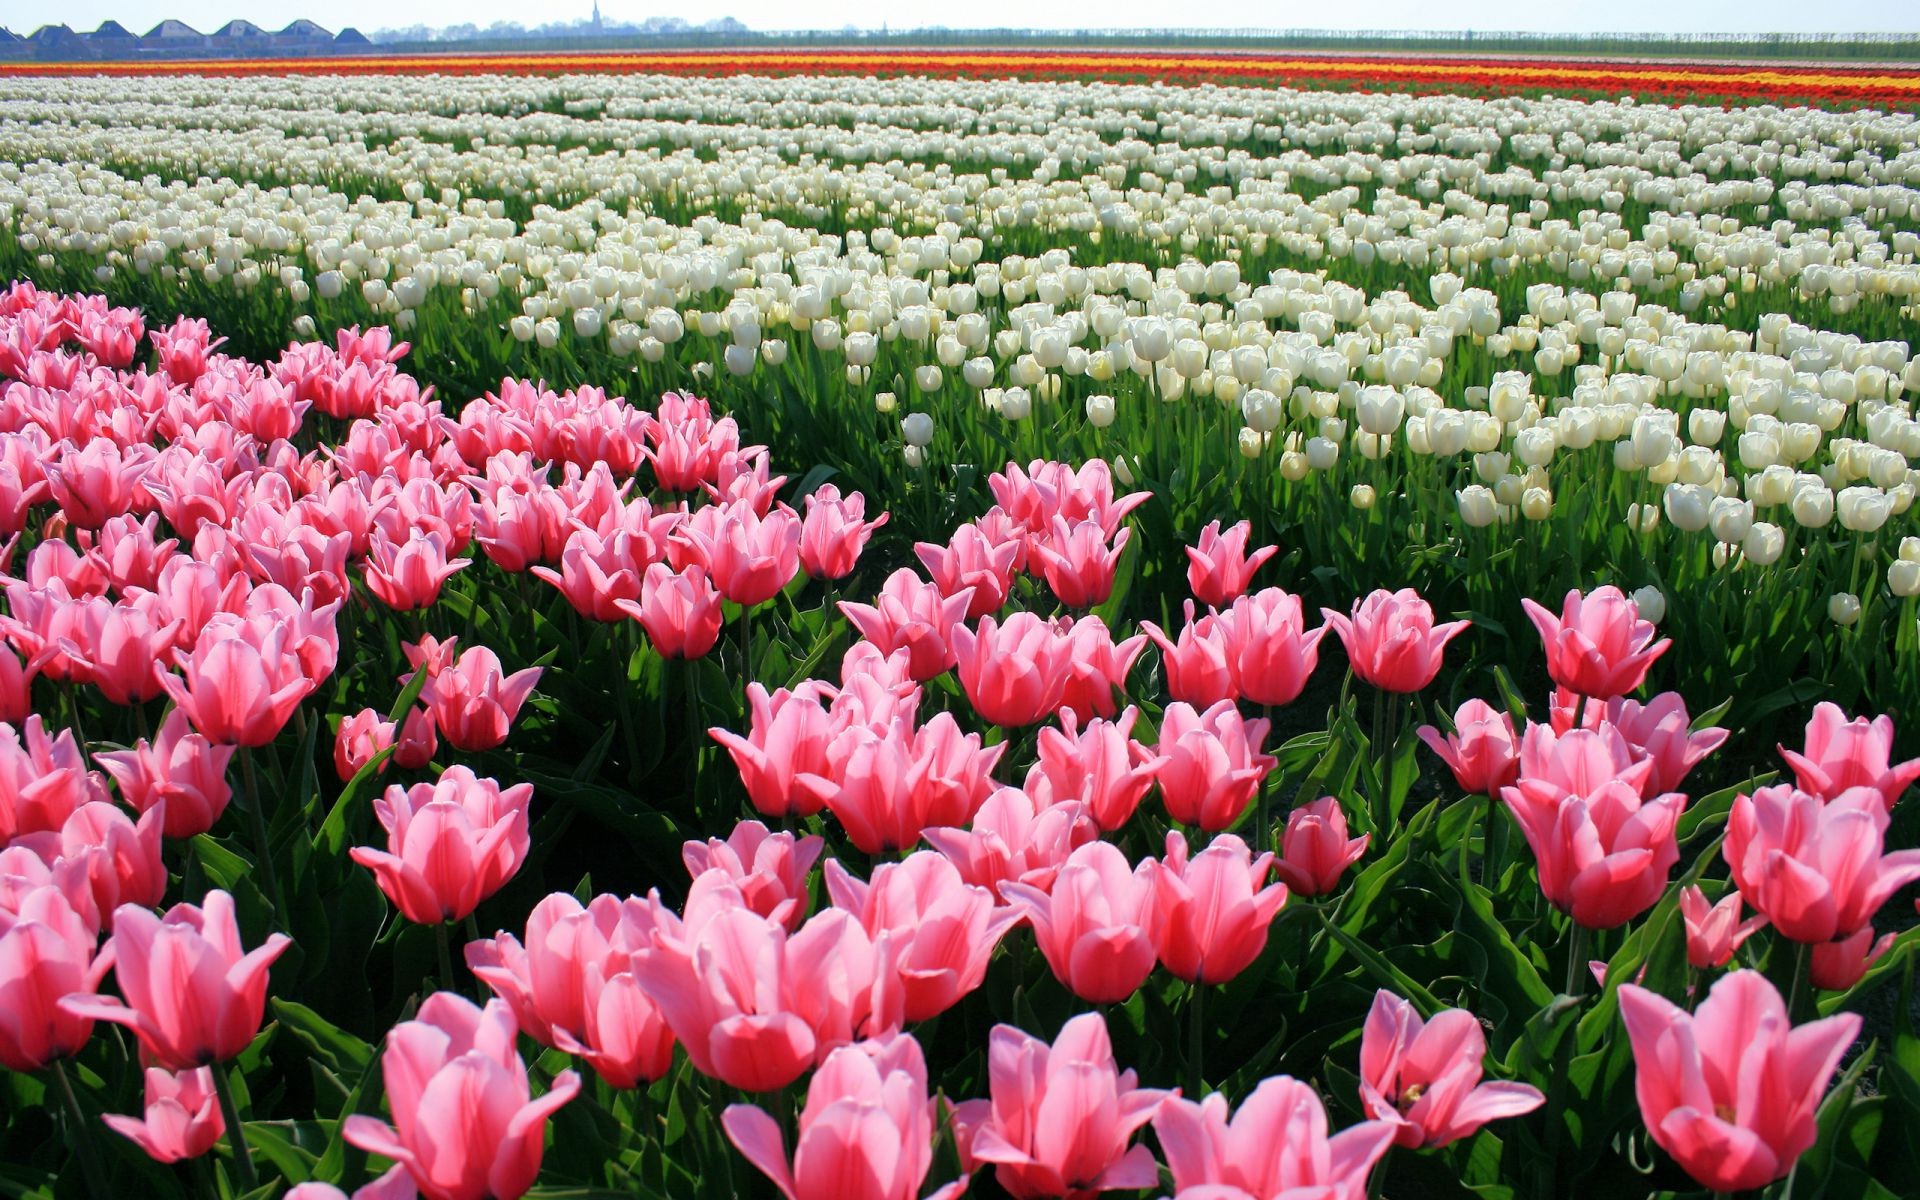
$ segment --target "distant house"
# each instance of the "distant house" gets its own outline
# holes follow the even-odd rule
[[[267,42],[270,35],[259,26],[249,21],[237,19],[229,22],[210,35],[210,39],[218,45],[229,46],[235,43],[264,46]]]
[[[136,36],[116,21],[106,20],[95,31],[87,36],[88,40],[97,46],[116,45],[130,45],[138,41]]]
[[[341,30],[334,40],[335,48],[351,48],[366,47],[372,44],[368,38],[354,27],[348,27]]]
[[[94,57],[87,39],[64,24],[42,26],[26,39],[30,53],[36,58],[52,60],[70,60]]]
[[[140,50],[144,53],[176,53],[190,51],[205,50],[207,43],[206,36],[180,21],[168,19],[159,23],[140,38]]]

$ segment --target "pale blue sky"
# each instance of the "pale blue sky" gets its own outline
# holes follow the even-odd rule
[[[1169,26],[1586,31],[1735,32],[1920,31],[1920,4],[1913,0],[1573,0],[1546,4],[1534,0],[1377,0],[1357,5],[1303,5],[1270,0],[1216,0],[1200,5],[1171,4],[1164,0],[1108,0],[1037,4],[1029,0],[899,0],[879,5],[870,0],[690,0],[602,0],[603,17],[624,20],[675,15],[696,21],[729,15],[757,29],[875,27],[884,21],[895,28],[940,24],[957,27],[1164,27]],[[52,6],[41,0],[0,0],[0,23],[21,33],[56,19],[87,31],[109,17],[140,33],[166,17],[178,18],[206,32],[238,16],[276,29],[297,17],[309,17],[334,30],[350,24],[365,29],[511,20],[533,25],[588,14],[592,0],[529,3],[525,0],[152,0],[71,0]]]

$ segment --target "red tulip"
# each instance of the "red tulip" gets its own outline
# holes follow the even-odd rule
[[[1043,954],[1057,979],[1076,995],[1092,1003],[1115,1003],[1130,997],[1150,975],[1157,955],[1148,924],[1152,916],[1152,884],[1150,863],[1131,869],[1124,854],[1111,843],[1094,841],[1072,851],[1046,891],[1027,883],[1003,882],[1001,895],[1030,921]]]
[[[1229,833],[1218,836],[1201,853],[1189,859],[1186,839],[1178,830],[1167,832],[1165,858],[1151,865],[1152,905],[1149,925],[1160,962],[1175,976],[1190,983],[1221,984],[1237,976],[1265,950],[1269,925],[1287,898],[1287,887],[1279,882],[1261,888],[1274,856],[1267,853],[1255,858],[1244,842]]]
[[[171,1163],[197,1157],[212,1149],[226,1129],[214,1086],[211,1068],[205,1067],[176,1073],[149,1067],[145,1073],[145,1110],[142,1120],[117,1114],[104,1114],[103,1121],[112,1129],[133,1141],[158,1163]]]
[[[1338,800],[1333,797],[1325,797],[1293,810],[1289,815],[1281,841],[1281,857],[1275,864],[1275,874],[1296,895],[1311,897],[1328,894],[1336,888],[1344,872],[1363,855],[1370,840],[1370,834],[1350,839],[1347,819]]]
[[[1554,682],[1581,697],[1612,699],[1640,688],[1650,666],[1671,644],[1669,639],[1655,640],[1655,626],[1640,617],[1637,603],[1615,586],[1604,585],[1585,595],[1575,589],[1568,591],[1558,617],[1530,599],[1522,598],[1521,605],[1545,642],[1548,672]]]
[[[1345,645],[1354,675],[1363,681],[1390,693],[1416,693],[1431,684],[1438,673],[1446,644],[1471,624],[1464,620],[1435,625],[1431,607],[1411,587],[1392,592],[1377,590],[1356,603],[1350,615],[1323,609],[1323,615]]]
[[[1815,1113],[1834,1070],[1859,1031],[1861,1017],[1848,1012],[1794,1028],[1778,991],[1759,973],[1743,969],[1721,977],[1691,1015],[1656,994],[1629,983],[1619,987],[1619,1004],[1637,1064],[1636,1091],[1641,1113],[1651,1135],[1701,1186],[1727,1193],[1759,1188],[1783,1177],[1817,1138]]]
[[[1480,1023],[1469,1011],[1451,1007],[1424,1022],[1409,1002],[1383,989],[1377,992],[1365,1025],[1360,1054],[1360,1098],[1369,1116],[1396,1129],[1396,1143],[1407,1148],[1443,1146],[1468,1136],[1492,1120],[1521,1115],[1541,1107],[1545,1097],[1530,1085],[1500,1081],[1481,1083],[1486,1046]]]
[[[421,702],[431,713],[438,732],[455,748],[469,753],[491,749],[503,743],[515,718],[538,682],[544,668],[532,667],[506,675],[499,659],[488,647],[476,646],[463,650],[455,661],[433,674],[421,691]]]
[[[542,1098],[532,1099],[525,1065],[515,1049],[516,1027],[509,1007],[495,999],[483,1009],[450,992],[430,995],[413,1020],[401,1022],[389,1032],[381,1062],[392,1125],[361,1113],[348,1116],[341,1129],[346,1142],[403,1166],[425,1200],[518,1200],[536,1181],[543,1152],[547,1119],[579,1091],[579,1077],[571,1070],[560,1072]]]
[[[231,895],[218,889],[208,892],[203,907],[181,902],[160,916],[133,904],[117,909],[105,953],[110,953],[121,998],[74,993],[59,1003],[66,1014],[125,1025],[135,1034],[147,1059],[176,1072],[228,1061],[245,1050],[258,1032],[263,1014],[270,965],[291,942],[276,932],[254,951],[246,952],[241,945]]]

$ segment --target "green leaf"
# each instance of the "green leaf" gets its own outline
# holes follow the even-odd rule
[[[364,1041],[338,1028],[304,1005],[275,997],[271,1001],[277,1020],[310,1048],[314,1055],[338,1076],[347,1077],[364,1074],[374,1059],[374,1048]]]

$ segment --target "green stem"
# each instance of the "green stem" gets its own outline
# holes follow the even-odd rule
[[[1188,1032],[1188,1051],[1187,1074],[1189,1098],[1197,1103],[1204,1091],[1204,1078],[1203,1065],[1205,1045],[1204,984],[1196,980],[1190,987],[1187,1006]]]
[[[1812,995],[1810,976],[1811,947],[1808,943],[1798,942],[1796,946],[1792,979],[1787,997],[1790,1022],[1799,1023],[1807,1017]]]
[[[1565,993],[1577,1000],[1583,995],[1589,973],[1584,961],[1587,951],[1589,931],[1585,926],[1575,923],[1569,954]]]
[[[1385,1196],[1385,1187],[1388,1170],[1391,1160],[1391,1147],[1387,1154],[1382,1156],[1375,1168],[1369,1180],[1367,1194],[1370,1200],[1382,1200]]]
[[[257,1185],[257,1176],[251,1160],[237,1108],[234,1102],[226,1072],[220,1064],[214,1064],[210,1069],[226,1129],[242,1191],[251,1192]]]
[[[53,1069],[71,1119],[75,1154],[79,1158],[88,1193],[92,1200],[106,1200],[111,1194],[105,1185],[100,1173],[102,1160],[93,1143],[92,1131],[65,1067],[64,1060],[55,1059]]]
[[[251,835],[260,868],[265,880],[267,894],[275,906],[275,911],[284,921],[289,909],[281,891],[271,852],[269,837],[264,815],[264,798],[259,786],[253,748],[242,747],[239,754],[244,788],[247,794],[247,811]]]

